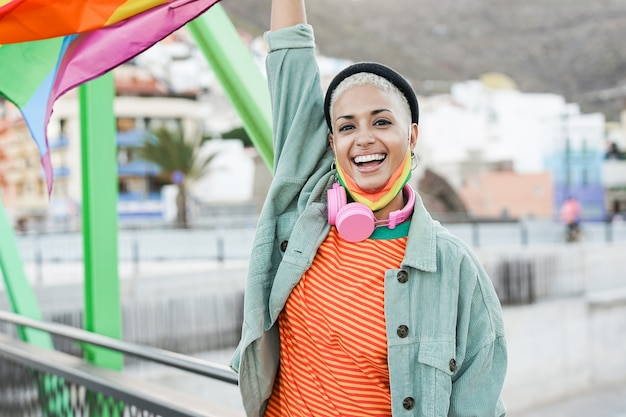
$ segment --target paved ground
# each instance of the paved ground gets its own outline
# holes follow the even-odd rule
[[[521,413],[511,414],[510,417],[626,417],[626,382],[608,388],[600,389],[596,391],[588,392],[550,405],[546,405],[530,411]]]

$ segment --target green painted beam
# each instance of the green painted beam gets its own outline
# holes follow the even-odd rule
[[[4,281],[6,291],[8,295],[10,305],[14,313],[35,319],[41,320],[42,316],[36,296],[34,291],[28,280],[21,257],[19,253],[16,238],[0,197],[0,271]],[[18,332],[21,339],[35,345],[45,348],[52,349],[53,345],[52,340],[49,334],[40,330],[25,327],[18,327]]]
[[[79,87],[80,116],[81,120],[82,189],[83,193],[82,206],[84,262],[84,326],[86,330],[103,335],[119,339],[122,335],[120,290],[118,266],[117,171],[117,159],[116,126],[113,105],[115,93],[113,74],[110,72]],[[123,354],[92,346],[85,346],[87,360],[99,366],[119,370],[123,367]]]
[[[211,66],[226,93],[242,120],[246,131],[265,162],[271,170],[273,163],[272,123],[269,93],[267,87],[267,83],[257,65],[221,5],[217,4],[205,13],[187,24],[198,46]]]

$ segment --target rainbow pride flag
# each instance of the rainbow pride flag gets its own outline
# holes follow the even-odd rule
[[[46,131],[55,101],[66,92],[103,74],[137,55],[210,8],[221,0],[0,0],[0,93],[19,108],[39,149],[49,191],[51,191],[53,177]]]

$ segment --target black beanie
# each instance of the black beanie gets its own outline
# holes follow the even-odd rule
[[[325,118],[329,129],[332,133],[332,127],[330,111],[330,105],[333,92],[343,80],[355,74],[364,72],[378,75],[392,83],[407,99],[410,109],[412,122],[417,124],[419,119],[419,110],[417,98],[415,92],[407,80],[396,71],[385,65],[373,62],[361,62],[349,66],[338,73],[330,83],[326,93],[324,104],[324,110]]]

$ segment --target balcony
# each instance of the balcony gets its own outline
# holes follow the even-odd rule
[[[49,141],[49,147],[51,150],[58,149],[66,148],[69,144],[69,140],[67,136],[60,136],[58,137],[53,139]]]
[[[141,160],[135,160],[128,163],[118,165],[118,175],[123,177],[132,176],[139,176],[143,177],[156,175],[160,172],[160,168],[156,164],[149,162]]]
[[[53,167],[53,174],[54,178],[60,178],[67,177],[70,175],[71,171],[70,167],[64,166],[61,166],[57,167]]]

